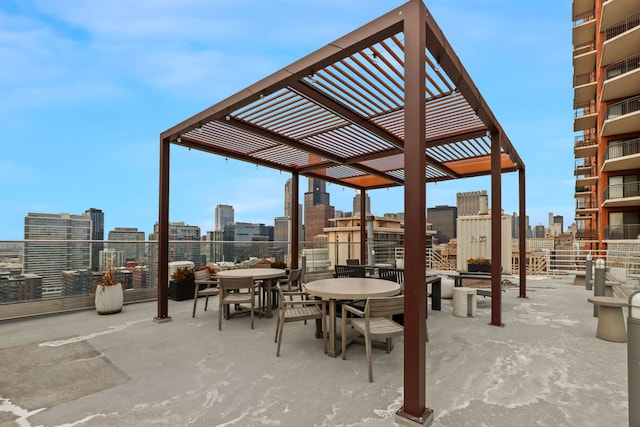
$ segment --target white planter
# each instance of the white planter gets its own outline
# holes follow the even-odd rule
[[[120,312],[122,310],[123,302],[123,294],[122,283],[117,283],[119,284],[108,286],[98,285],[96,289],[95,298],[95,306],[98,314],[111,314]]]

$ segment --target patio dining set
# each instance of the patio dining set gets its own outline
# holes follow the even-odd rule
[[[402,314],[404,310],[404,299],[401,284],[394,280],[387,280],[368,276],[360,273],[365,271],[363,266],[352,266],[351,275],[338,268],[331,277],[302,284],[301,269],[286,270],[275,268],[245,268],[220,271],[212,277],[207,269],[197,271],[192,317],[195,317],[199,297],[205,297],[205,311],[207,310],[209,297],[218,296],[218,329],[222,330],[223,321],[241,315],[250,315],[253,330],[255,317],[273,317],[272,309],[277,307],[277,321],[274,341],[277,345],[276,354],[279,358],[285,322],[316,321],[316,337],[323,339],[324,351],[329,357],[337,357],[340,353],[345,359],[347,346],[354,342],[360,342],[365,344],[369,376],[369,381],[373,383],[372,364],[372,347],[380,347],[389,352],[393,349],[392,338],[403,335]],[[337,333],[337,318],[342,318],[342,334]],[[356,338],[345,329],[350,325],[357,333]]]

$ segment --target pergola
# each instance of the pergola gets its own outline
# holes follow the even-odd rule
[[[498,261],[501,251],[501,173],[519,171],[519,197],[520,229],[525,230],[525,165],[428,10],[421,0],[411,0],[403,5],[186,120],[162,133],[160,139],[160,186],[159,207],[158,284],[168,283],[169,175],[170,145],[175,144],[288,172],[292,175],[292,206],[297,206],[300,175],[360,190],[365,198],[367,190],[404,185],[405,243],[405,293],[404,404],[397,415],[401,421],[422,424],[430,423],[433,411],[426,407],[426,359],[425,338],[426,294],[425,279],[426,183],[487,175],[491,175],[491,258]],[[492,325],[501,326],[501,265],[496,261],[492,266]],[[158,285],[158,322],[169,320],[167,287]],[[298,210],[292,209],[291,254],[298,253]],[[520,267],[520,297],[526,296],[526,270]],[[525,258],[524,239],[520,239],[519,249],[521,264]],[[363,237],[361,244],[361,260],[366,260],[366,242]],[[292,268],[298,267],[297,257],[292,256]],[[365,221],[361,221],[361,235],[365,236]],[[365,218],[363,202],[361,218]]]

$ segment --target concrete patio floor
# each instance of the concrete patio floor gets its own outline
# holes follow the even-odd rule
[[[347,360],[327,357],[322,350],[322,340],[314,338],[314,325],[300,322],[286,324],[280,358],[275,357],[275,318],[256,319],[254,331],[250,329],[248,316],[223,321],[223,331],[218,331],[218,312],[215,298],[206,313],[200,300],[195,320],[191,316],[192,300],[168,303],[171,322],[155,324],[156,302],[127,305],[121,313],[104,316],[88,311],[0,323],[0,426],[395,426],[395,413],[402,403],[403,339],[395,340],[395,349],[388,355],[382,350],[374,351],[374,383],[368,383],[364,347],[355,344],[347,349]],[[429,310],[427,356],[427,406],[434,410],[433,426],[628,426],[626,344],[608,342],[595,338],[597,319],[593,317],[593,306],[586,301],[591,292],[572,284],[572,278],[529,278],[527,299],[519,298],[516,287],[503,293],[503,327],[490,326],[490,298],[478,298],[477,318],[453,317],[450,300],[444,300],[441,312]]]

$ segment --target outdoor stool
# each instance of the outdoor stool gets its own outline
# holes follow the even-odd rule
[[[627,336],[623,314],[622,307],[627,306],[627,300],[623,298],[600,296],[589,297],[588,301],[599,306],[598,315],[597,331],[596,336],[601,339],[616,342],[627,342]]]
[[[461,287],[454,287],[453,292],[453,314],[458,317],[476,317],[476,312],[477,304],[476,289]]]

